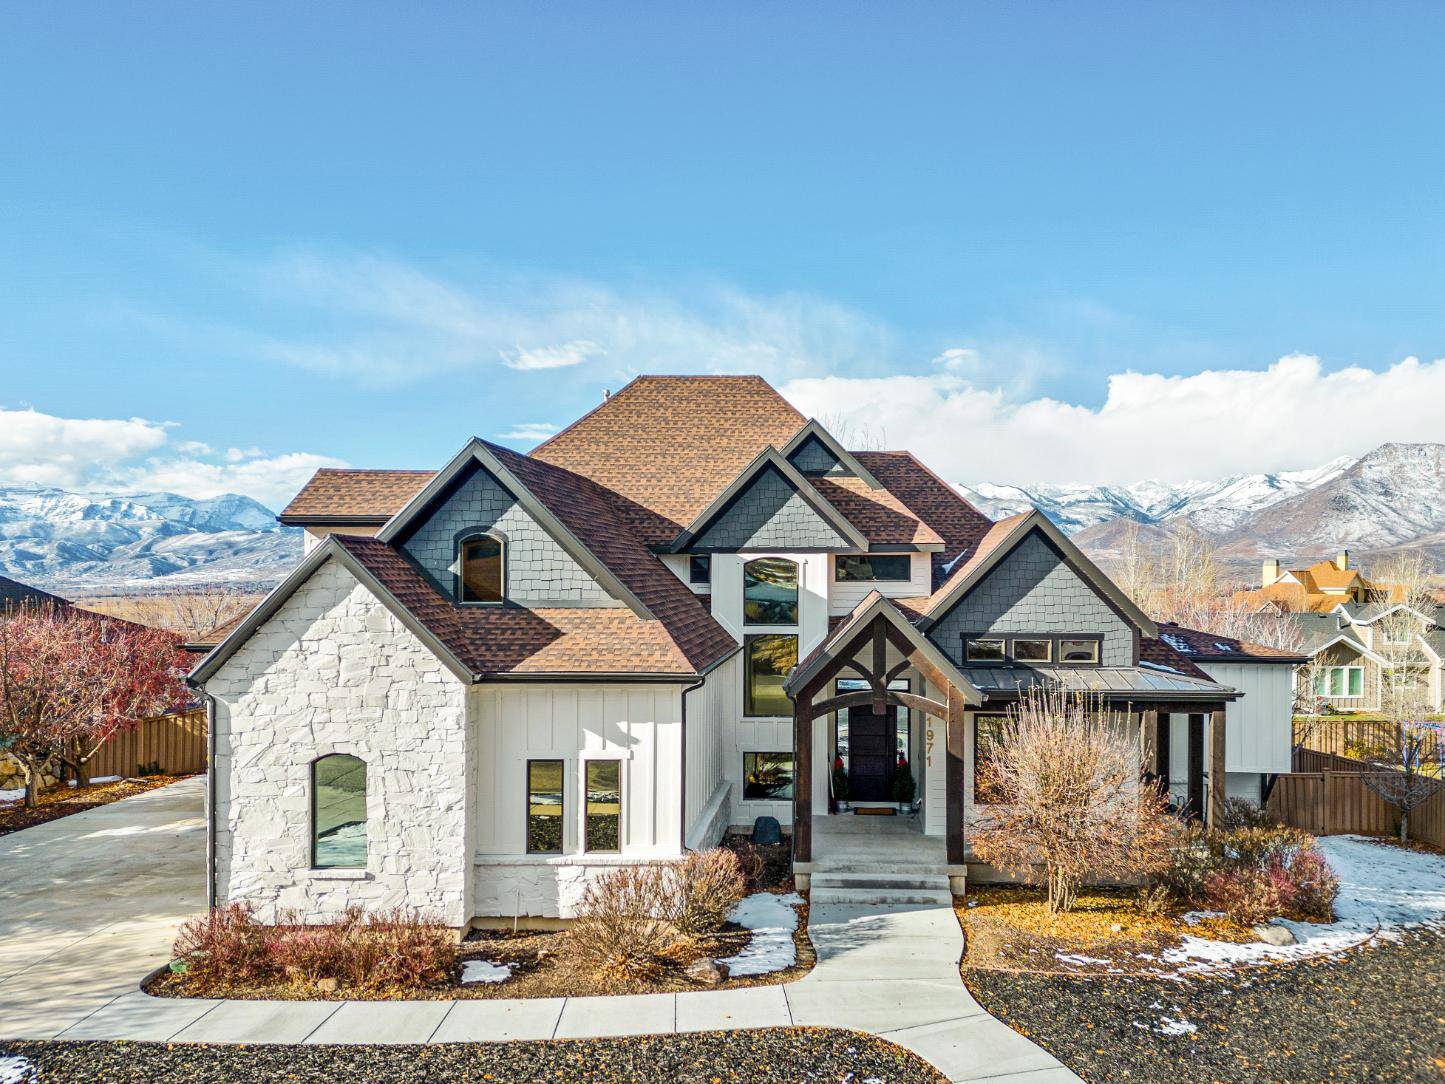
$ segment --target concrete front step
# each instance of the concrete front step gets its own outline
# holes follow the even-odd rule
[[[948,888],[947,877],[941,874],[920,874],[912,871],[900,872],[821,872],[813,874],[809,886],[814,890],[825,888],[919,889],[928,890],[939,890]]]
[[[949,871],[947,864],[941,861],[924,863],[907,861],[867,860],[849,860],[833,858],[826,858],[813,862],[813,878],[833,875],[856,876],[878,875],[946,878]]]
[[[861,887],[811,887],[809,896],[810,906],[825,904],[874,906],[893,905],[934,905],[951,906],[952,896],[946,888],[940,890]]]

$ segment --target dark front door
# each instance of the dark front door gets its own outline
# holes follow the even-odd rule
[[[892,783],[897,759],[896,740],[897,708],[889,705],[882,714],[875,714],[869,705],[849,707],[848,747],[849,751],[849,788],[852,801],[892,801]]]

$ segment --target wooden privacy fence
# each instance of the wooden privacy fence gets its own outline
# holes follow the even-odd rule
[[[1296,749],[1302,748],[1349,758],[1380,758],[1381,751],[1392,752],[1399,748],[1398,731],[1394,725],[1377,719],[1361,719],[1295,716],[1293,723],[1293,741]],[[1427,734],[1421,753],[1425,761],[1439,761],[1442,757],[1442,745],[1445,741],[1445,724],[1441,730]]]
[[[120,776],[136,776],[141,769],[157,765],[162,773],[176,775],[200,772],[206,769],[207,741],[206,713],[202,708],[191,711],[144,720],[134,728],[117,733],[103,745],[91,759],[88,766],[89,777]]]
[[[1388,774],[1380,771],[1340,771],[1327,769],[1319,771],[1304,771],[1278,776],[1266,807],[1284,823],[1318,835],[1351,834],[1392,836],[1398,832],[1399,809],[1366,786],[1366,778]],[[1410,837],[1445,847],[1445,787],[1430,799],[1412,811]]]

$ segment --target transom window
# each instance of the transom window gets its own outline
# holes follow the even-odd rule
[[[360,758],[345,754],[331,754],[317,759],[312,766],[312,867],[317,868],[364,868],[367,864],[366,764]]]
[[[835,560],[835,582],[884,581],[891,582],[908,581],[910,577],[910,558],[907,554],[891,555],[868,554],[864,555],[840,555]]]
[[[759,558],[744,564],[744,625],[796,625],[798,621],[798,564],[781,558]]]
[[[488,533],[467,537],[459,542],[457,583],[458,599],[464,603],[500,603],[504,598],[504,542],[499,538]]]
[[[968,663],[1002,665],[1034,665],[1095,666],[1100,665],[1102,654],[1102,636],[1097,634],[1014,633],[1004,634],[990,633],[964,636],[964,661]]]

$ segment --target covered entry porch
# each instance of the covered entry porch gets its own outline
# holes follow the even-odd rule
[[[890,843],[906,852],[907,859],[961,880],[965,873],[965,751],[967,710],[982,704],[982,696],[947,657],[923,637],[892,601],[874,592],[791,673],[783,686],[793,701],[794,766],[793,823],[794,872],[804,886],[819,865],[869,846],[874,861],[886,856]],[[860,784],[852,796],[861,806],[890,804],[900,714],[907,714],[910,767],[918,782],[918,816],[875,817],[830,815],[830,783],[838,729],[846,726],[849,765]]]

